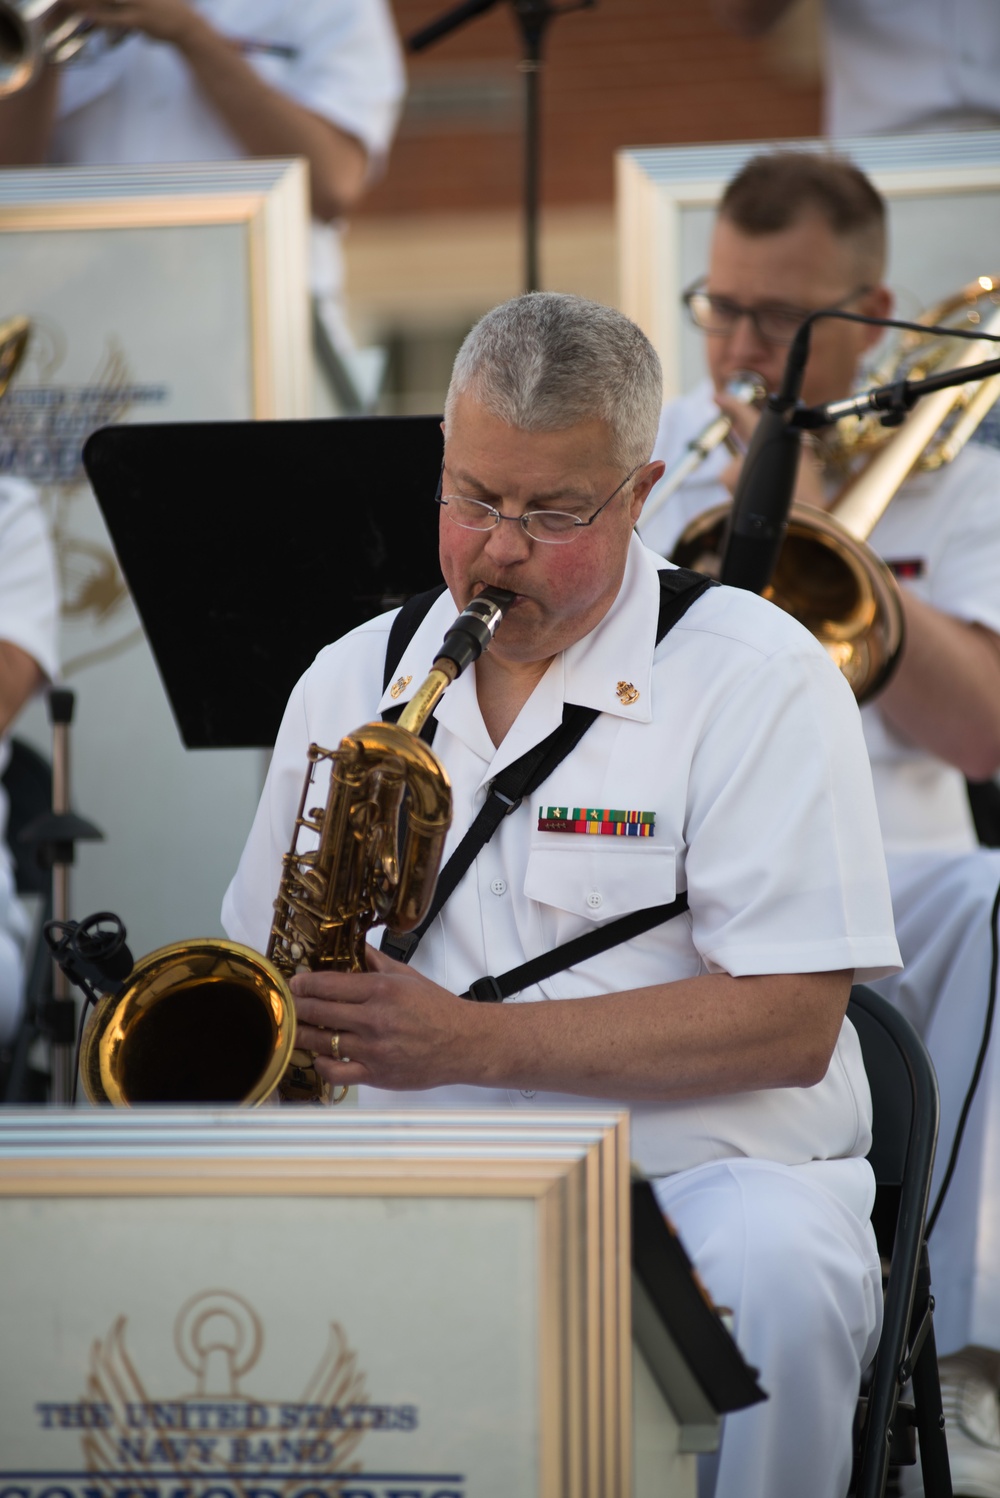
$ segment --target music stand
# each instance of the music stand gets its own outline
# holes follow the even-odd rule
[[[85,466],[152,649],[184,743],[188,748],[272,746],[290,690],[322,645],[439,581],[434,496],[443,453],[439,417],[417,416],[292,421],[107,426],[90,437],[84,449]]]

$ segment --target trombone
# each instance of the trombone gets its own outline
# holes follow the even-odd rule
[[[847,477],[829,512],[793,505],[774,575],[764,595],[798,620],[816,636],[850,684],[860,703],[870,699],[889,679],[903,642],[903,615],[898,584],[887,566],[866,543],[905,478],[915,472],[936,469],[956,456],[1000,394],[1000,375],[930,394],[898,428],[887,429],[878,422],[846,417],[825,449],[826,463]],[[874,379],[881,385],[969,366],[996,354],[991,341],[954,341],[930,332],[903,337],[890,363],[879,366]],[[1000,335],[1000,279],[984,275],[921,315],[919,321],[930,327],[950,320],[953,326],[993,337]],[[671,557],[677,564],[697,567],[707,554],[719,553],[730,506],[718,505],[698,516],[683,532]]]

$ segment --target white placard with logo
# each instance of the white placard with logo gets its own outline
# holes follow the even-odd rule
[[[217,933],[220,900],[241,848],[263,776],[259,751],[185,751],[83,467],[80,452],[89,433],[108,423],[274,418],[308,416],[312,371],[307,263],[308,203],[305,167],[302,162],[264,161],[170,167],[75,168],[0,172],[0,316],[25,313],[33,324],[27,355],[0,406],[0,473],[31,478],[39,489],[55,540],[63,595],[61,646],[65,683],[78,694],[73,746],[75,808],[104,831],[106,842],[82,846],[74,879],[73,916],[108,907],[122,913],[138,952],[182,937]],[[38,706],[16,728],[47,754],[51,733]],[[223,495],[238,528],[244,495]],[[178,612],[186,607],[180,583],[164,577],[164,588],[175,588]]]
[[[632,1490],[627,1118],[614,1113],[339,1115],[278,1108],[270,1112],[22,1113],[0,1117],[0,1493],[17,1498],[206,1498],[623,1498]]]

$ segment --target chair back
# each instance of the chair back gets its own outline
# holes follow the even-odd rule
[[[30,823],[52,809],[52,770],[47,760],[23,740],[15,738],[10,741],[10,757],[2,777],[9,803],[6,839],[13,860],[16,887],[19,894],[36,894],[47,898],[51,887],[51,871],[40,866],[36,854],[36,845],[21,842],[20,834]]]
[[[878,1184],[873,1220],[880,1251],[890,1263],[885,1285],[883,1329],[873,1366],[855,1490],[860,1498],[873,1498],[884,1493],[889,1464],[893,1425],[901,1386],[900,1371],[913,1349],[915,1303],[922,1267],[926,1265],[925,1224],[938,1129],[939,1107],[937,1082],[928,1053],[913,1027],[886,999],[867,987],[854,986],[847,1013],[858,1034],[871,1089],[873,1110],[873,1143],[868,1155]],[[927,1433],[922,1427],[922,1410],[918,1408],[915,1419],[921,1439],[921,1457],[924,1461]],[[937,1457],[947,1473],[947,1458],[940,1430],[931,1437],[941,1448]],[[933,1336],[928,1325],[924,1355],[935,1361]]]

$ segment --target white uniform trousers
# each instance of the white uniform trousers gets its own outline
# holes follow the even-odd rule
[[[931,1200],[933,1206],[951,1149],[957,1123],[981,1042],[988,997],[991,958],[990,915],[1000,881],[1000,850],[979,849],[960,855],[930,854],[888,857],[897,935],[905,966],[903,972],[873,985],[893,1001],[923,1036],[937,1072],[941,1099],[941,1123]],[[974,1343],[1000,1351],[1000,1013],[994,1019],[991,1042],[959,1154],[958,1165],[929,1245],[935,1309],[935,1335],[940,1356]]]
[[[769,1396],[768,1401],[725,1417],[720,1452],[700,1459],[698,1498],[845,1498],[852,1466],[852,1428],[862,1371],[875,1352],[882,1308],[880,1269],[873,1230],[837,1197],[816,1184],[816,1169],[732,1158],[655,1181],[656,1194],[716,1303],[733,1309],[735,1339]]]

